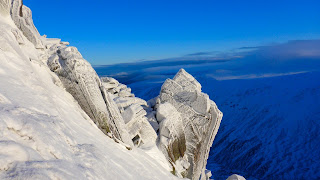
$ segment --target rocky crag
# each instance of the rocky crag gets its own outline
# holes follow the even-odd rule
[[[68,46],[69,43],[63,42],[59,39],[52,39],[40,35],[33,23],[31,10],[27,7],[23,5],[22,0],[0,0],[0,14],[3,16],[10,16],[18,29],[11,29],[12,33],[19,44],[24,44],[25,38],[33,44],[35,48],[41,53],[37,59],[37,63],[48,66],[52,72],[56,74],[58,78],[54,80],[56,85],[63,88],[73,96],[83,110],[91,119],[102,132],[119,143],[124,145],[129,150],[133,148],[138,148],[144,145],[154,145],[161,151],[166,158],[171,172],[175,175],[182,178],[199,179],[209,179],[211,175],[206,169],[206,164],[210,148],[217,133],[222,118],[222,114],[214,102],[210,100],[208,95],[201,92],[201,86],[198,81],[185,71],[182,68],[173,79],[166,80],[162,87],[159,96],[147,102],[141,99],[136,97],[131,93],[131,89],[112,78],[106,77],[99,78],[89,62],[84,59],[77,48]]]

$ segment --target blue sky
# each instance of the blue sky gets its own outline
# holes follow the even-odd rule
[[[76,46],[87,60],[95,65],[109,64],[145,60],[163,59],[201,52],[225,51],[244,46],[258,46],[288,41],[289,40],[320,39],[320,0],[293,0],[245,1],[183,0],[151,0],[99,0],[95,1],[83,0],[56,0],[52,1],[44,0],[24,0],[24,4],[32,9],[34,22],[40,33],[53,37],[60,38],[64,41],[69,41],[72,46]]]

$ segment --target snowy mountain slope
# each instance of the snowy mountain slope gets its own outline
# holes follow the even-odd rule
[[[243,175],[248,179],[319,179],[320,159],[320,135],[319,130],[320,108],[320,71],[307,72],[309,69],[288,61],[280,67],[274,67],[278,72],[274,73],[271,69],[253,69],[262,73],[257,75],[253,72],[248,71],[249,67],[243,70],[238,68],[239,74],[227,74],[218,81],[211,76],[220,69],[229,67],[225,64],[195,62],[196,65],[177,65],[162,67],[151,68],[152,64],[143,65],[135,64],[130,64],[101,67],[96,67],[97,72],[102,75],[112,69],[118,72],[123,72],[121,65],[125,69],[134,69],[131,67],[144,67],[126,74],[113,74],[122,82],[126,82],[136,95],[148,99],[158,95],[163,81],[174,76],[174,71],[184,66],[202,85],[204,92],[214,99],[224,116],[221,126],[211,149],[207,167],[212,173],[214,179],[226,179],[230,174],[235,173]],[[305,59],[301,62],[310,65],[314,71],[318,66],[317,62],[313,65]],[[314,63],[320,59],[312,59]],[[237,63],[243,63],[240,59]],[[293,69],[296,73],[290,73]]]
[[[207,168],[212,170],[214,174],[220,174],[216,178],[225,178],[230,172],[243,174],[248,179],[318,179],[320,175],[318,171],[320,167],[320,144],[319,140],[320,134],[319,130],[320,126],[320,85],[319,81],[320,75],[319,71],[309,73],[286,76],[242,80],[214,81],[206,78],[202,80],[202,83],[211,85],[214,90],[206,86],[211,95],[215,97],[221,108],[225,113],[225,122],[221,123],[221,128],[212,149]],[[225,88],[216,88],[221,86]]]
[[[0,72],[0,155],[0,179],[97,179],[172,179],[176,178],[142,150],[136,149],[129,151],[122,145],[116,143],[102,133],[84,112],[69,93],[59,86],[59,81],[57,76],[49,70],[47,66],[42,63],[42,52],[38,50],[23,36],[24,44],[19,44],[11,30],[17,28],[9,17],[0,16],[0,57],[1,61]]]

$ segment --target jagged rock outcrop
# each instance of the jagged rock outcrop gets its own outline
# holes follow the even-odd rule
[[[100,79],[90,64],[86,61],[75,47],[68,47],[69,42],[63,42],[59,39],[50,39],[40,35],[33,23],[31,10],[22,4],[22,0],[0,0],[0,14],[3,16],[11,16],[18,29],[14,27],[11,31],[19,45],[26,44],[32,46],[32,44],[37,48],[41,57],[37,57],[39,61],[45,60],[50,70],[56,73],[59,78],[54,75],[53,80],[56,85],[63,87],[71,94],[88,116],[92,119],[102,132],[112,137],[117,141],[121,141],[128,146],[138,146],[150,143],[156,143],[161,151],[165,156],[172,167],[172,173],[180,177],[185,177],[193,179],[209,179],[211,175],[210,171],[205,170],[207,160],[210,148],[219,127],[222,115],[214,102],[209,99],[208,95],[201,92],[201,85],[189,74],[182,69],[178,73],[172,80],[168,79],[163,85],[159,96],[147,102],[133,95],[130,88],[114,79],[105,77]],[[239,176],[231,176],[231,178],[237,177],[239,180]]]
[[[11,5],[10,11],[11,17],[16,25],[22,32],[27,39],[34,44],[35,48],[40,49],[44,49],[44,46],[40,38],[40,35],[37,29],[35,28],[32,17],[32,13],[30,9],[27,6],[23,5],[23,4],[22,0],[1,0],[1,7],[6,7],[6,8]],[[8,10],[3,10],[5,11],[0,10],[6,14]]]
[[[133,141],[136,146],[139,146],[146,143],[155,143],[157,138],[157,134],[156,133],[148,121],[146,117],[147,113],[142,106],[147,106],[146,101],[136,97],[131,93],[131,89],[126,86],[126,85],[119,83],[116,79],[108,77],[102,77],[101,79],[103,87],[113,96],[113,99],[117,105],[125,122],[127,130],[128,130],[130,137]]]
[[[53,45],[48,52],[52,54],[47,62],[51,70],[57,74],[66,89],[78,102],[81,107],[105,134],[111,133],[117,139],[131,146],[132,142],[127,131],[122,117],[117,107],[114,103],[109,94],[104,89],[98,76],[90,64],[86,61],[75,47],[68,47],[61,45]]]
[[[166,145],[161,140],[159,144],[160,146],[167,146],[161,150],[167,149],[166,153],[170,157],[169,161],[186,158],[190,166],[185,168],[185,171],[179,172],[182,176],[197,180],[198,178],[204,179],[206,178],[206,174],[205,170],[210,148],[216,135],[222,118],[222,114],[219,110],[214,102],[209,99],[208,95],[201,92],[201,86],[198,81],[184,70],[182,68],[173,79],[167,79],[163,85],[159,96],[156,101],[155,109],[157,112],[157,120],[160,124],[160,137],[167,137],[174,138]],[[183,132],[185,137],[185,143],[186,149],[184,153],[183,149],[183,141],[176,141],[177,138],[183,139]],[[171,115],[178,113],[174,113],[173,106],[181,116],[181,122],[177,115]],[[163,108],[169,107],[166,111],[171,111],[171,113],[163,113]],[[177,133],[177,128],[181,127],[183,127],[181,133]],[[167,119],[168,123],[163,124],[161,119]],[[174,162],[176,164],[174,167],[178,164]]]

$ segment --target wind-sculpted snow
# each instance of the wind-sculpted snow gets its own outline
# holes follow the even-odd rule
[[[177,166],[179,166],[180,171],[175,172],[181,176],[194,179],[198,179],[205,176],[206,163],[208,158],[209,152],[215,136],[217,132],[222,118],[222,114],[219,110],[214,102],[210,100],[208,95],[201,92],[201,84],[185,71],[186,70],[181,69],[172,80],[168,78],[162,86],[160,94],[157,100],[156,111],[157,109],[157,119],[160,124],[160,147],[167,147],[160,149],[167,151],[169,162],[171,162],[175,171]],[[171,115],[176,111],[181,114]],[[171,110],[171,114],[167,112]]]

